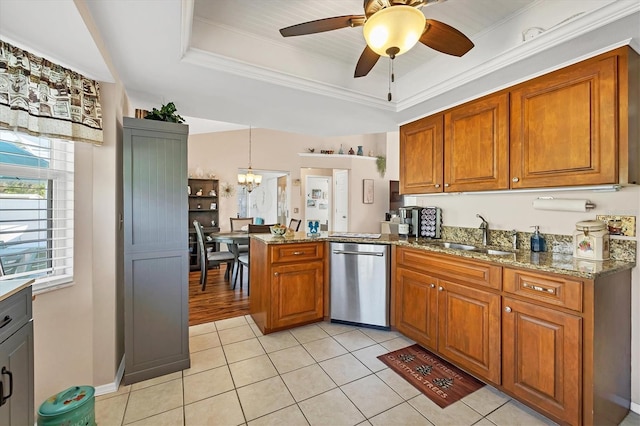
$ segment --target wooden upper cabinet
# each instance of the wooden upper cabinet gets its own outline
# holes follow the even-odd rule
[[[419,194],[443,192],[443,118],[442,113],[434,116],[424,118],[400,127],[400,194]]]
[[[511,188],[526,188],[605,184],[618,183],[617,80],[617,56],[611,56],[596,61],[583,63],[563,69],[533,80],[520,86],[511,92]]]
[[[640,122],[637,115],[640,110],[640,55],[625,46],[440,113],[400,127],[400,187],[403,194],[557,187],[610,184],[635,184],[640,182],[640,162],[636,161],[640,142]]]
[[[444,115],[444,172],[445,192],[509,189],[509,93],[502,93],[477,100],[452,109]]]

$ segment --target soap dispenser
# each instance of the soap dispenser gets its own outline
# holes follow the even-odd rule
[[[544,238],[539,232],[539,226],[530,226],[534,228],[534,232],[531,237],[530,240],[531,252],[542,252],[546,251],[546,243]]]

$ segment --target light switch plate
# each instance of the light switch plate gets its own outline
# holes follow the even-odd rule
[[[618,215],[596,215],[596,219],[604,222],[609,225],[609,231],[611,235],[619,235],[628,236],[632,237],[636,235],[636,216]],[[617,227],[614,221],[620,221],[619,231],[617,231]]]

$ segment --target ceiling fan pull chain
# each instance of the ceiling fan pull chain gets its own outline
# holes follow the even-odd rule
[[[394,81],[393,68],[393,58],[390,58],[389,67],[389,79],[388,90],[388,94],[387,98],[389,102],[392,100],[391,86],[391,82]]]

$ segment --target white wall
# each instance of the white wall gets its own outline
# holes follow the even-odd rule
[[[104,145],[100,147],[85,143],[76,143],[75,149],[74,266],[74,282],[73,286],[37,295],[33,302],[34,342],[35,410],[45,399],[71,386],[78,385],[104,386],[115,389],[114,379],[124,352],[122,292],[122,282],[118,278],[119,262],[117,220],[118,199],[120,192],[117,142],[121,140],[121,119],[123,107],[126,101],[122,87],[103,83],[101,89],[103,113]]]
[[[386,153],[386,134],[348,136],[335,138],[320,138],[265,129],[252,129],[252,167],[257,174],[260,170],[279,170],[289,172],[292,183],[301,178],[301,168],[342,169],[350,169],[350,231],[359,232],[379,232],[379,224],[388,208],[388,174],[384,179],[379,176],[374,160],[352,157],[325,156],[317,157],[298,156],[298,153],[306,153],[308,148],[314,147],[316,151],[333,149],[336,153],[341,143],[346,150],[352,147],[356,150],[358,145],[362,145],[365,154],[371,151],[382,154]],[[237,169],[248,165],[248,130],[204,134],[190,135],[188,159],[190,171],[199,167],[207,174],[211,172],[216,174],[220,182],[236,183]],[[222,231],[228,231],[230,226],[227,218],[236,216],[238,192],[231,198],[220,197],[219,216]],[[304,212],[303,201],[301,194],[302,185],[291,184],[290,216],[301,218]],[[375,179],[375,193],[374,204],[362,204],[362,179]],[[299,208],[299,213],[293,213],[294,208]]]

